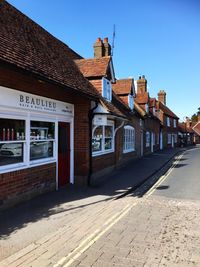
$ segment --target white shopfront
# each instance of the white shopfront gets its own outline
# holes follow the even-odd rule
[[[59,182],[58,172],[59,170],[59,146],[61,152],[68,151],[69,156],[65,157],[61,155],[62,160],[68,160],[68,162],[62,162],[62,166],[67,165],[69,170],[69,182],[74,184],[74,143],[73,137],[74,135],[74,105],[48,98],[39,96],[0,86],[0,173],[4,173],[13,171],[56,162],[57,170],[56,181],[57,189]],[[62,148],[66,145],[67,149]],[[65,171],[62,175],[66,175]]]

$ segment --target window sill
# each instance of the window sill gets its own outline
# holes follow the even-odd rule
[[[105,155],[111,153],[115,152],[114,151],[114,149],[110,150],[97,152],[93,152],[92,155],[92,157],[95,157]]]
[[[123,150],[124,155],[125,154],[133,152],[135,152],[135,149],[130,149],[128,150]]]

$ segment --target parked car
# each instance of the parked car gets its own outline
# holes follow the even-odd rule
[[[23,147],[21,143],[6,143],[2,145],[0,149],[0,156],[13,157],[21,157],[22,155],[22,147]]]

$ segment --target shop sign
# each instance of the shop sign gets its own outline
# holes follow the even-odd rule
[[[32,110],[40,112],[52,113],[57,114],[64,115],[62,114],[69,115],[73,115],[73,105],[71,104],[55,100],[31,94],[25,93],[21,91],[15,90],[8,88],[0,86],[0,105],[6,107],[19,108],[28,110]]]
[[[96,125],[107,125],[107,116],[105,115],[95,115],[94,117],[93,124]]]

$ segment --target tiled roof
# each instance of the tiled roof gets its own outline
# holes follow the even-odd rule
[[[106,57],[97,58],[89,59],[76,59],[75,62],[84,76],[85,77],[89,78],[90,77],[102,77],[106,75],[110,60],[111,60],[111,58],[110,56],[106,56]]]
[[[199,135],[200,137],[200,122],[199,122],[192,128],[195,132],[195,133]]]
[[[4,0],[0,5],[0,60],[14,65],[23,69],[60,84],[78,91],[91,96],[97,97],[97,94],[92,85],[83,77],[73,60],[82,58],[65,44],[54,37],[41,27]]]
[[[131,93],[133,83],[133,79],[119,79],[121,80],[116,80],[116,83],[112,85],[112,87],[114,91],[117,95],[122,95],[127,94],[127,95]]]
[[[186,127],[186,123],[184,122],[178,124],[179,130],[180,132],[187,133],[185,132],[189,133],[193,133],[192,127]]]
[[[137,94],[135,99],[138,104],[145,104],[149,102],[149,96],[148,92],[146,92],[142,94]]]
[[[149,107],[156,107],[156,98],[150,98],[149,101]]]
[[[158,109],[161,109],[164,113],[165,114],[173,118],[179,119],[178,118],[167,106],[162,103],[163,102],[158,101]]]

